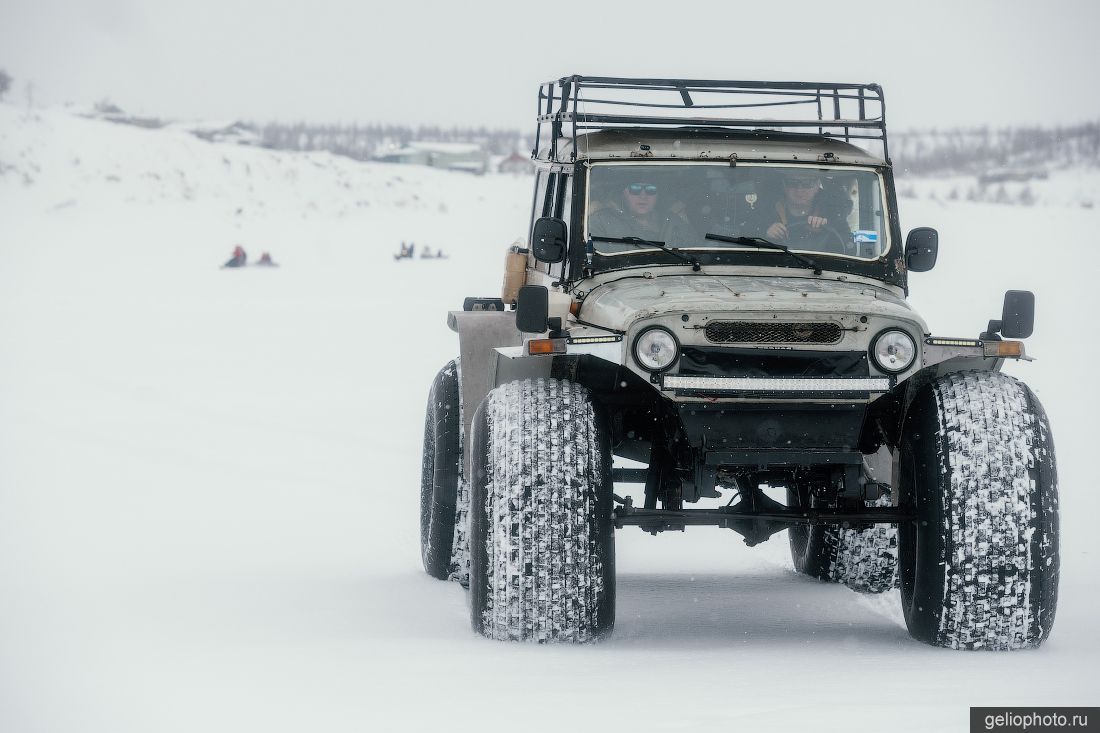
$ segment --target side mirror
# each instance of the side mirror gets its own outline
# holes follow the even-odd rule
[[[1010,290],[1005,293],[1000,330],[1001,334],[1008,338],[1026,338],[1032,335],[1034,328],[1035,295],[1030,291]]]
[[[526,285],[519,288],[516,304],[516,315],[515,322],[519,331],[526,333],[544,333],[548,327],[548,290],[545,286]]]
[[[567,226],[561,219],[546,217],[536,219],[533,229],[532,238],[532,252],[535,258],[539,261],[552,264],[561,262],[565,257],[567,238]]]
[[[938,254],[938,232],[934,228],[926,227],[919,227],[910,231],[906,239],[905,254],[905,259],[907,270],[915,272],[925,272],[931,270],[935,265]]]

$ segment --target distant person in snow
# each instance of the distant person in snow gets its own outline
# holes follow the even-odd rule
[[[234,248],[232,256],[223,266],[223,268],[233,268],[242,267],[247,264],[247,255],[244,249],[239,244]]]
[[[277,267],[278,265],[272,259],[269,253],[265,251],[262,254],[260,258],[256,263],[256,265],[260,266]]]
[[[430,247],[425,247],[420,256],[421,259],[430,259],[435,258],[431,251]]]

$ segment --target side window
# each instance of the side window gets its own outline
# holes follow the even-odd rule
[[[534,221],[541,217],[552,216],[563,219],[567,226],[571,225],[572,201],[572,176],[564,172],[551,172],[543,170],[537,174],[531,221],[533,229]],[[564,271],[564,262],[551,265],[544,263],[536,263],[536,269],[556,277],[561,277]]]
[[[531,233],[535,220],[545,215],[549,181],[550,181],[550,173],[545,170],[541,170],[537,173],[532,208],[532,212],[528,237],[529,243]]]
[[[553,216],[563,220],[569,229],[570,241],[572,240],[572,223],[571,216],[572,208],[573,176],[564,172],[560,172],[555,175],[556,182],[554,196]],[[563,262],[551,265],[548,273],[559,278],[563,275],[566,259]]]
[[[571,218],[572,208],[573,176],[561,172],[559,175],[559,182],[556,195],[557,201],[555,206],[556,216],[566,222],[568,226],[572,227],[572,222]]]

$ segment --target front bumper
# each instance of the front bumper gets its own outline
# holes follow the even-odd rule
[[[885,377],[809,377],[805,378],[785,377],[727,377],[705,376],[660,375],[660,389],[673,391],[679,396],[703,396],[710,395],[731,396],[774,397],[783,399],[834,397],[852,399],[866,399],[874,395],[886,393],[893,388],[893,379]]]

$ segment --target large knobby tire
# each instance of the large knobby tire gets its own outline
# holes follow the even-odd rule
[[[456,361],[451,361],[438,373],[433,382],[428,399],[425,419],[420,510],[420,539],[422,560],[426,573],[438,579],[448,579],[454,570],[452,560],[455,541],[456,509],[462,474],[462,419],[461,415],[458,366]]]
[[[550,379],[530,379],[506,384],[491,391],[473,417],[470,493],[470,580],[472,625],[477,632],[496,640],[588,643],[607,635],[613,627],[615,594],[611,455],[604,421],[585,388],[574,383]]]
[[[918,520],[903,524],[900,536],[900,568],[903,611],[911,636],[929,644],[960,649],[1008,650],[1037,646],[1048,636],[1055,618],[1059,567],[1057,482],[1054,449],[1048,421],[1040,403],[1028,387],[1007,375],[991,372],[967,372],[943,376],[920,390],[909,409],[903,429],[900,481],[903,501],[913,505]]]
[[[896,525],[878,524],[862,529],[845,528],[835,525],[792,525],[788,531],[792,560],[796,571],[822,581],[842,583],[852,590],[863,593],[881,593],[897,587],[898,570],[898,533]],[[876,502],[867,502],[868,506],[890,506],[889,497],[884,497]]]
[[[897,524],[875,524],[862,529],[843,528],[839,530],[840,539],[831,570],[832,580],[842,583],[852,590],[863,593],[882,593],[898,587],[898,554],[899,538]],[[874,502],[866,502],[869,507],[891,507],[890,497],[885,496]]]

